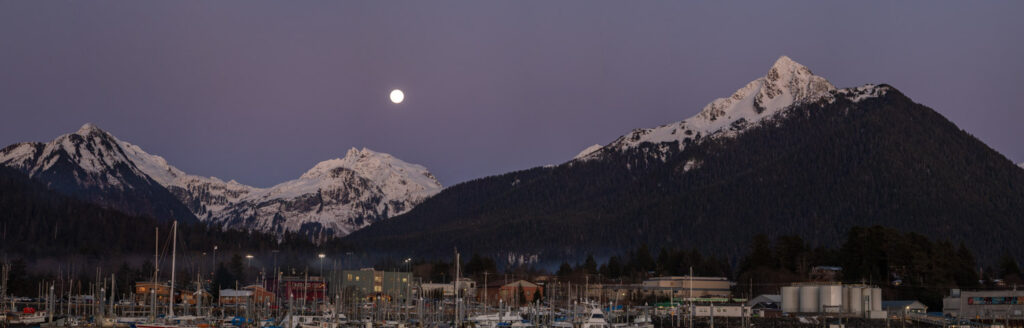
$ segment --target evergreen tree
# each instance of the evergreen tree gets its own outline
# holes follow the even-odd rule
[[[556,274],[561,281],[568,281],[569,278],[573,271],[571,267],[567,262],[563,261],[558,270]]]
[[[592,275],[598,273],[597,266],[597,264],[592,254],[586,258],[586,259],[581,268],[583,273]]]

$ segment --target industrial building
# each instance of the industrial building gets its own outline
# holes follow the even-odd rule
[[[957,288],[950,291],[950,296],[943,299],[943,313],[949,317],[982,320],[1005,319],[1016,320],[1024,319],[1024,291],[1004,290],[972,291],[961,291]]]
[[[836,283],[829,284],[815,283],[801,283],[781,288],[782,312],[787,313],[822,314],[831,314],[878,319],[885,319],[886,313],[882,308],[881,288],[862,285],[844,285]]]

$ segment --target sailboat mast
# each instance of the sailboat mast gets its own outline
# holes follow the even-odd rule
[[[159,227],[155,227],[155,241],[154,264],[154,270],[152,284],[150,291],[151,297],[150,320],[155,320],[156,316],[157,306],[157,299],[158,283],[159,261]]]
[[[173,317],[174,313],[173,311],[175,302],[174,297],[175,270],[176,252],[176,243],[177,221],[174,221],[172,231],[172,260],[171,277],[169,289],[169,299],[168,318]]]

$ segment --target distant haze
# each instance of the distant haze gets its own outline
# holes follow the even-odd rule
[[[575,1],[344,1],[318,2],[242,1],[5,1],[0,6],[0,144],[50,140],[89,121],[192,174],[221,177],[263,187],[298,177],[319,161],[343,156],[350,147],[365,147],[428,167],[445,186],[493,174],[566,161],[590,145],[607,143],[635,128],[645,128],[685,119],[716,98],[723,97],[764,74],[778,56],[787,55],[840,87],[886,82],[937,111],[1016,162],[1024,161],[1024,112],[1019,95],[1024,86],[1023,2],[915,2],[805,1],[780,4],[775,2]],[[393,88],[405,91],[404,103],[391,104],[388,95]]]

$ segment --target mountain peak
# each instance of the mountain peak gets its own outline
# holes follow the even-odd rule
[[[84,136],[88,135],[94,132],[105,132],[102,130],[94,124],[92,123],[85,123],[77,130],[75,134],[76,134]]]
[[[737,119],[742,118],[749,122],[763,118],[793,104],[818,99],[836,88],[824,78],[814,75],[811,70],[786,56],[781,56],[771,67],[765,76],[752,81],[742,88],[733,93],[730,97],[717,99],[707,105],[696,117],[711,122],[723,117],[730,123]],[[721,127],[720,125],[712,124],[710,125]]]
[[[369,157],[377,156],[381,156],[392,157],[390,154],[382,153],[374,151],[365,147],[361,148],[361,149],[353,147],[347,151],[343,159],[353,160],[357,160]]]
[[[811,70],[786,56],[781,56],[772,65],[766,75],[751,81],[728,97],[717,99],[709,103],[696,115],[685,120],[649,129],[638,129],[614,141],[609,147],[623,150],[635,147],[643,143],[657,144],[678,142],[677,147],[682,147],[689,141],[697,141],[709,137],[734,135],[763,120],[769,118],[795,104],[815,101],[827,96],[836,88],[824,78],[813,74]]]
[[[790,70],[802,68],[806,68],[806,67],[792,60],[790,57],[783,55],[778,58],[774,63],[771,68],[773,69],[786,70]]]

